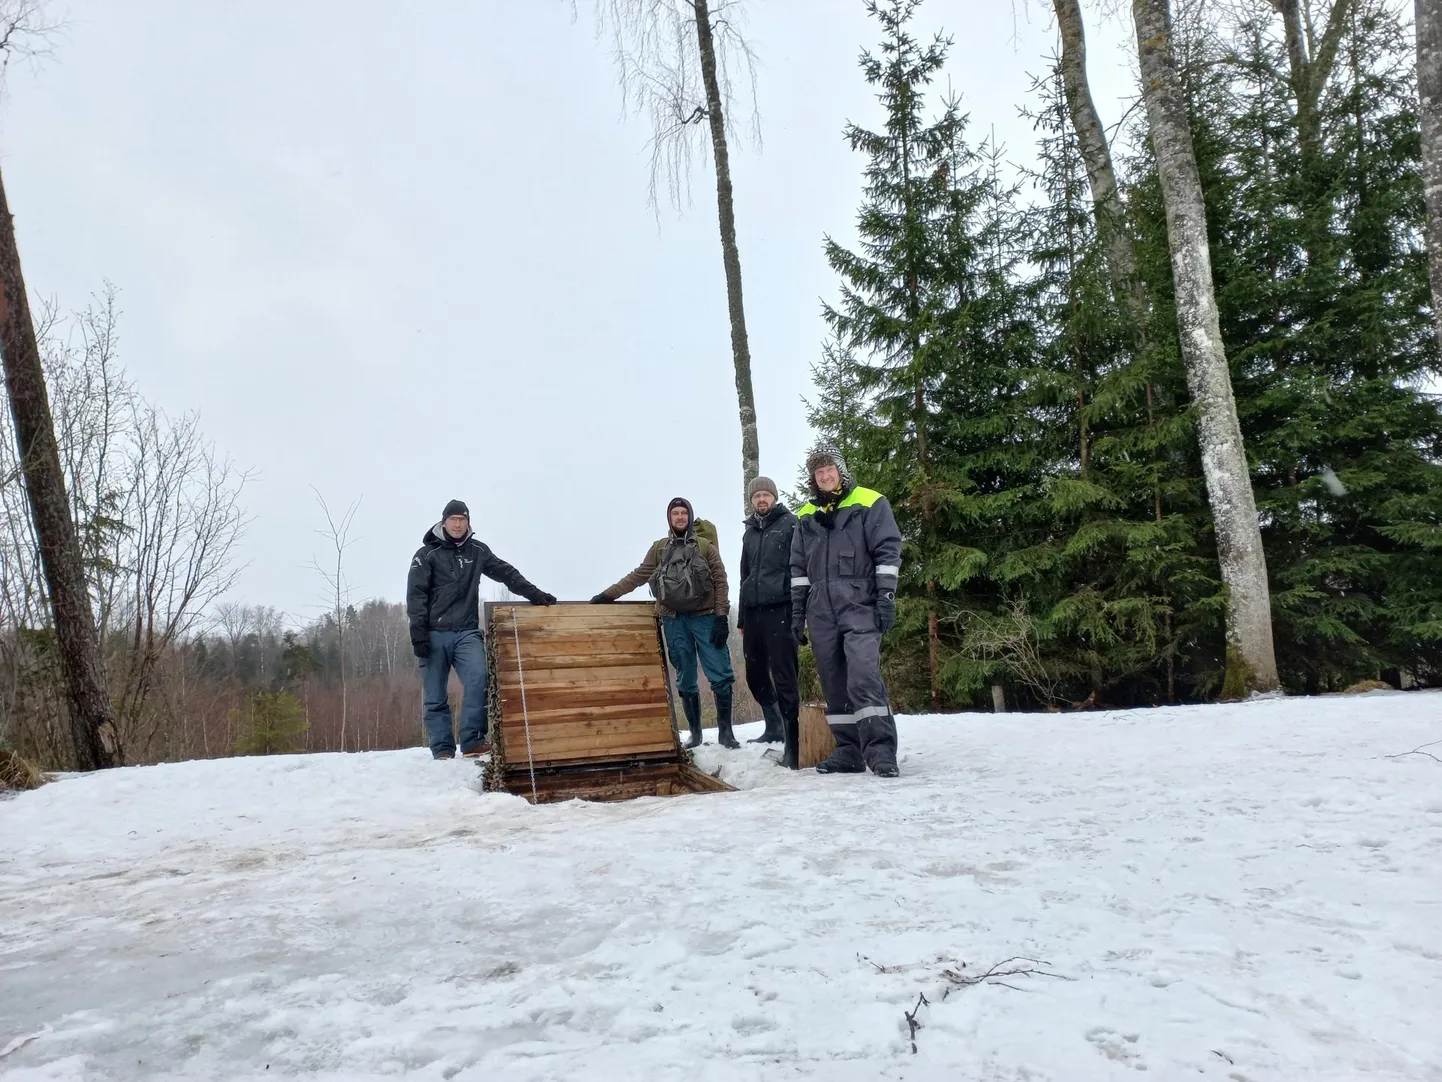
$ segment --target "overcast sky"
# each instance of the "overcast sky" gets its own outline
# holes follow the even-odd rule
[[[346,570],[356,598],[402,598],[409,557],[449,497],[468,501],[477,533],[542,587],[568,599],[586,598],[627,572],[662,531],[666,501],[683,494],[719,526],[728,566],[735,568],[741,535],[739,434],[711,171],[701,168],[684,214],[648,209],[645,122],[623,116],[611,57],[581,0],[577,22],[566,0],[433,0],[409,6],[363,0],[56,0],[69,26],[44,65],[12,69],[0,111],[0,153],[31,293],[81,308],[108,278],[121,289],[123,362],[142,393],[172,412],[196,411],[219,450],[256,475],[243,496],[250,515],[236,600],[279,607],[299,623],[320,611],[325,586],[308,564],[325,549],[311,484],[337,508],[361,498]],[[824,332],[819,309],[836,285],[822,255],[823,235],[851,238],[864,160],[842,142],[842,126],[879,117],[856,60],[879,37],[860,0],[748,0],[764,146],[732,148],[736,206],[764,471],[789,486],[810,439],[803,402]],[[1031,125],[1016,113],[1056,45],[1049,3],[1003,0],[929,0],[916,26],[923,35],[942,27],[955,35],[948,77],[971,114],[974,138],[994,130],[1014,162],[1033,158]],[[1090,23],[1091,74],[1105,123],[1115,123],[1132,96],[1129,26]]]

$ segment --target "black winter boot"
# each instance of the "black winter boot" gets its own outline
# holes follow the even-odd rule
[[[722,691],[715,692],[715,699],[717,714],[718,743],[727,748],[736,749],[741,746],[733,734],[732,725],[733,691],[729,687]]]
[[[832,753],[816,767],[818,773],[826,774],[835,773],[861,773],[865,771],[865,764],[861,752],[859,728],[857,724],[845,724],[830,727],[837,744]]]
[[[798,718],[786,715],[783,719],[783,750],[780,762],[781,766],[794,770],[799,768],[799,723]]]
[[[784,722],[778,702],[761,705],[766,724],[764,731],[759,737],[749,739],[747,743],[773,743],[782,741],[784,737]]]
[[[701,709],[699,692],[679,693],[684,713],[689,725],[689,741],[684,745],[688,750],[702,745]]]
[[[879,777],[892,778],[900,776],[897,761],[897,733],[893,716],[867,718],[858,723],[862,757],[873,773]]]

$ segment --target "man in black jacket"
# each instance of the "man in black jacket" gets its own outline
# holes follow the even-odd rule
[[[447,687],[451,668],[455,669],[463,689],[460,745],[463,756],[477,756],[489,751],[486,690],[487,664],[484,644],[479,625],[479,581],[481,574],[500,582],[513,593],[539,605],[555,604],[556,598],[533,585],[514,567],[498,557],[471,532],[467,505],[457,499],[446,503],[441,522],[427,531],[411,563],[407,587],[407,605],[411,642],[422,672],[427,737],[434,759],[454,759],[456,746]]]
[[[779,500],[774,481],[761,475],[748,484],[748,497],[755,512],[746,519],[742,544],[738,626],[742,633],[747,683],[767,722],[763,734],[751,742],[783,742],[782,765],[795,769],[798,765],[798,714],[799,708],[798,649],[791,628],[790,555],[793,533],[797,519]]]

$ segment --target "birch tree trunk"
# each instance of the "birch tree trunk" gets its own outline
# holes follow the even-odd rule
[[[1416,0],[1417,71],[1420,105],[1422,170],[1427,214],[1427,245],[1431,284],[1434,325],[1440,346],[1442,346],[1442,0]]]
[[[759,446],[748,337],[743,304],[741,269],[737,243],[724,107],[717,71],[717,62],[708,0],[692,0],[716,176],[718,213],[727,295],[735,380],[742,436],[743,508],[747,515],[751,510],[745,496],[745,487],[759,474]]]
[[[1278,686],[1271,622],[1268,575],[1253,492],[1223,344],[1214,292],[1204,202],[1185,101],[1170,42],[1171,23],[1168,0],[1132,0],[1146,111],[1165,207],[1181,349],[1189,390],[1197,409],[1198,437],[1227,600],[1226,621],[1227,656],[1223,695],[1237,698],[1253,691],[1271,691]]]
[[[1139,330],[1145,326],[1147,307],[1145,291],[1137,271],[1137,261],[1131,237],[1127,231],[1117,178],[1105,133],[1090,90],[1086,67],[1086,44],[1079,0],[1052,0],[1062,44],[1061,67],[1066,104],[1086,168],[1093,202],[1095,219],[1118,303],[1125,305]]]
[[[118,734],[99,646],[77,531],[73,520],[52,419],[46,383],[29,307],[8,200],[0,177],[0,351],[26,491],[37,538],[68,701],[72,741],[77,769],[87,771],[114,766],[120,757]]]
[[[1302,11],[1301,0],[1271,0],[1272,5],[1282,17],[1293,93],[1296,99],[1299,139],[1304,155],[1313,157],[1320,151],[1321,139],[1319,106],[1321,94],[1334,69],[1341,39],[1356,0],[1334,0],[1321,39],[1313,40],[1307,14]],[[1418,0],[1419,15],[1425,0]]]
[[[1330,223],[1331,201],[1320,166],[1322,143],[1320,103],[1321,95],[1335,66],[1341,39],[1356,0],[1333,0],[1325,28],[1319,38],[1314,34],[1309,12],[1303,10],[1302,0],[1271,0],[1273,8],[1282,16],[1290,76],[1288,80],[1296,103],[1296,122],[1302,165],[1304,216],[1303,243],[1310,261],[1324,250]]]

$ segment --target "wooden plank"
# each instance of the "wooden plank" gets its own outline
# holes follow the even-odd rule
[[[506,719],[499,727],[509,741],[512,734],[523,734],[529,727],[533,740],[544,734],[549,739],[571,732],[579,733],[602,732],[624,732],[633,733],[650,731],[658,735],[671,732],[669,725],[659,723],[658,715],[626,711],[603,717],[591,718],[577,715],[573,712],[557,712],[541,719],[531,715],[528,726],[523,718]]]
[[[639,659],[643,657],[660,659],[659,645],[654,632],[644,630],[624,630],[593,633],[568,629],[553,629],[544,631],[530,631],[520,636],[522,659],[527,662],[553,654],[633,654]],[[502,633],[495,640],[497,653],[515,663],[516,645],[512,636]]]
[[[536,665],[548,669],[604,669],[618,667],[634,667],[644,663],[641,655],[634,651],[619,653],[598,653],[580,649],[576,652],[563,654],[547,654],[543,657],[532,658],[528,653],[524,658],[528,680],[533,659]],[[515,654],[503,655],[498,652],[498,676],[510,676],[516,673]],[[651,656],[656,657],[655,666],[660,667],[660,654],[654,651]]]
[[[536,606],[520,602],[495,603],[493,613],[495,620],[511,619],[512,615],[523,620],[533,618],[545,621],[568,618],[580,618],[603,613],[634,615],[638,618],[655,617],[655,603],[651,601],[627,602],[627,601],[596,604],[567,602],[551,606]]]
[[[585,631],[605,630],[609,628],[617,630],[655,632],[659,625],[654,616],[637,613],[611,613],[603,611],[583,618],[543,617],[524,618],[513,621],[508,618],[495,618],[490,626],[493,633],[501,637],[511,637],[517,634],[523,639],[527,636],[555,632],[579,633]]]
[[[552,608],[517,607],[513,613],[502,611],[495,615],[492,626],[508,631],[513,623],[524,633],[529,629],[568,626],[602,627],[617,626],[650,629],[655,628],[655,615],[653,606],[627,606],[598,605],[594,606],[560,606]]]
[[[563,666],[550,668],[526,666],[524,675],[527,688],[552,684],[561,685],[594,683],[597,687],[627,686],[630,681],[659,678],[663,672],[657,659],[653,657],[643,662],[633,658],[631,664],[606,666],[593,674],[576,671],[576,667]],[[498,680],[503,688],[519,687],[520,675],[514,668],[500,669],[497,674]]]
[[[690,792],[726,792],[735,791],[734,787],[704,772],[689,764],[681,763],[678,767],[677,782],[679,787],[683,787]]]
[[[506,731],[521,731],[528,724],[533,731],[548,730],[568,726],[579,729],[608,725],[633,731],[669,732],[671,728],[671,715],[667,704],[645,703],[623,703],[594,708],[583,709],[568,705],[557,707],[552,703],[540,704],[545,708],[539,709],[533,704],[531,709],[523,712],[517,703],[500,724]]]
[[[590,621],[560,620],[545,624],[533,623],[520,623],[513,628],[509,623],[492,625],[491,632],[500,641],[519,637],[523,642],[530,638],[543,638],[548,636],[567,635],[645,634],[654,642],[656,638],[656,628],[654,618],[643,621],[631,620],[598,620]]]
[[[658,708],[669,717],[669,707],[664,686],[657,682],[644,687],[602,687],[570,686],[532,687],[528,680],[523,697],[520,687],[502,685],[501,698],[503,715],[525,711],[534,722],[538,714],[567,710],[583,717],[617,706],[632,706],[642,708]]]
[[[582,670],[526,670],[523,682],[519,674],[504,672],[498,674],[499,687],[504,695],[519,694],[523,688],[528,696],[583,690],[603,695],[630,691],[637,700],[665,699],[666,681],[658,666],[654,665],[648,668],[638,666],[616,667],[592,674]]]
[[[568,739],[573,736],[585,736],[600,733],[626,734],[631,739],[659,739],[671,733],[669,723],[653,717],[623,715],[594,722],[572,716],[556,716],[540,721],[533,719],[527,727],[523,722],[506,723],[500,729],[509,748],[513,740],[524,740],[528,728],[532,741]]]
[[[801,768],[813,767],[829,756],[835,747],[835,740],[825,716],[825,704],[808,703],[801,706],[799,714],[799,734],[798,763]]]
[[[666,751],[674,758],[675,738],[665,739],[661,734],[629,732],[546,732],[532,729],[529,756],[524,732],[507,742],[507,768],[518,765],[528,768],[532,760],[537,764],[561,758],[572,758],[579,754],[595,755],[601,762],[626,759],[630,753]]]
[[[624,632],[608,632],[603,635],[568,635],[531,642],[521,641],[521,660],[527,669],[547,668],[547,659],[560,655],[626,656],[632,665],[644,665],[650,662],[660,668],[660,653],[655,641],[640,633]],[[503,642],[496,646],[496,657],[506,661],[506,668],[516,668],[516,647],[514,642]]]
[[[607,698],[590,698],[583,688],[568,693],[545,696],[526,696],[524,709],[520,695],[508,695],[501,698],[503,724],[521,724],[527,721],[533,726],[561,722],[584,723],[591,720],[631,717],[670,724],[670,705],[660,696],[646,701],[625,693],[617,693]]]
[[[555,721],[582,724],[596,724],[608,721],[621,721],[629,719],[655,721],[663,719],[669,724],[670,713],[668,704],[663,701],[654,703],[630,703],[582,709],[571,706],[563,706],[552,709],[527,697],[528,709],[522,714],[518,696],[514,701],[502,699],[503,710],[501,724],[510,729],[528,723],[533,727]],[[514,711],[506,709],[508,702],[513,702]]]
[[[538,739],[533,731],[530,757],[527,753],[527,745],[523,737],[513,745],[507,745],[511,752],[505,766],[508,773],[518,769],[528,771],[533,762],[537,768],[565,761],[581,760],[596,761],[621,760],[640,755],[675,755],[675,740],[637,738],[635,734],[621,734],[599,735],[594,737],[550,740]]]

